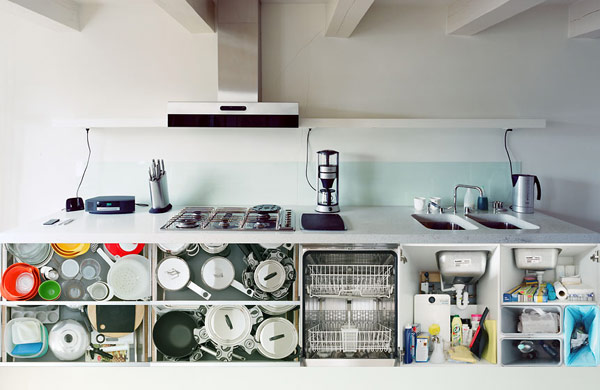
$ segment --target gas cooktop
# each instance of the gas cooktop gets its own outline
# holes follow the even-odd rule
[[[164,225],[161,228],[161,230],[230,230],[234,231],[251,230],[278,231],[291,231],[295,230],[294,215],[291,209],[283,209],[279,206],[266,204],[255,206],[250,208],[236,207],[186,207],[173,217]]]

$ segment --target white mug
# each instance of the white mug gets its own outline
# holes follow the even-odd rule
[[[109,285],[105,282],[101,281],[98,281],[87,287],[87,290],[93,300],[98,301],[106,301],[110,300],[113,296],[112,290],[111,290]]]
[[[414,204],[414,209],[417,211],[421,211],[425,209],[426,198],[422,197],[415,197],[413,202]]]

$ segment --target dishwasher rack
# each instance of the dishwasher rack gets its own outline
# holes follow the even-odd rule
[[[359,310],[323,310],[321,311],[309,311],[305,313],[308,329],[308,341],[307,346],[310,353],[328,354],[336,352],[352,353],[361,352],[367,353],[372,352],[381,352],[388,353],[392,352],[393,336],[393,311]]]
[[[325,297],[351,297],[374,298],[391,298],[394,289],[392,281],[393,265],[377,265],[321,264],[309,264],[308,268],[310,283],[307,287],[307,291],[310,297],[324,298]]]

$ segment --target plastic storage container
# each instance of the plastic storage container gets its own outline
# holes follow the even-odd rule
[[[561,308],[558,306],[503,306],[501,309],[501,331],[504,335],[518,337],[522,337],[526,334],[531,335],[559,335],[562,327],[562,317]],[[523,312],[534,314],[535,313],[534,309],[540,309],[547,313],[553,313],[558,315],[558,331],[554,332],[550,332],[546,331],[542,332],[522,332],[519,327],[520,318]],[[547,322],[544,327],[547,329]],[[531,328],[532,327],[525,327],[531,329]]]
[[[503,366],[560,366],[562,362],[561,355],[562,340],[558,338],[535,339],[531,338],[504,338],[501,343],[501,347],[502,353],[501,362]],[[524,345],[531,348],[531,352],[526,352],[527,350],[519,345]]]

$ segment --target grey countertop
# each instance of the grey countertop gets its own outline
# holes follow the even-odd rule
[[[542,213],[526,214],[507,213],[541,228],[533,230],[504,230],[490,229],[473,222],[478,227],[476,230],[442,231],[428,229],[411,217],[414,211],[411,207],[344,207],[340,213],[347,227],[347,231],[335,232],[309,231],[302,230],[300,226],[301,214],[314,212],[310,206],[292,206],[296,219],[296,232],[242,231],[165,231],[159,229],[168,219],[181,210],[182,207],[175,207],[172,211],[162,214],[149,214],[146,208],[138,208],[134,214],[112,215],[94,215],[81,211],[67,213],[63,211],[8,231],[0,233],[0,242],[144,242],[148,243],[165,242],[282,243],[347,244],[358,243],[365,244],[404,243],[408,244],[433,243],[600,243],[600,234],[560,220]],[[50,218],[75,219],[71,224],[46,226],[41,224]]]

